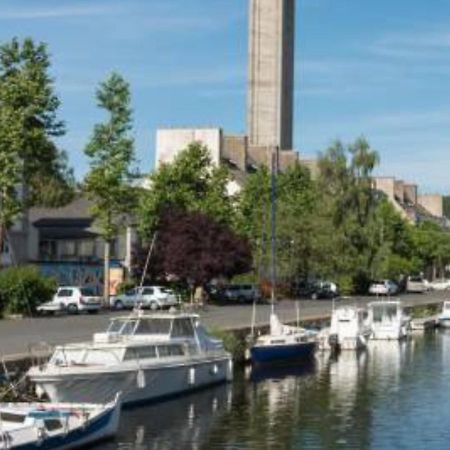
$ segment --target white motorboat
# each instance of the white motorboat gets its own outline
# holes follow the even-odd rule
[[[371,329],[371,339],[378,340],[398,340],[406,337],[409,332],[410,317],[404,313],[401,302],[397,300],[391,300],[389,301],[377,301],[369,303],[368,308],[368,324]]]
[[[366,322],[364,310],[355,306],[345,306],[334,309],[332,313],[330,328],[324,330],[319,333],[320,347],[325,350],[335,348],[342,350],[358,350],[366,347],[371,331]]]
[[[28,373],[29,378],[36,384],[37,392],[45,392],[52,401],[79,402],[87,401],[102,402],[121,390],[123,394],[122,402],[126,404],[156,400],[232,379],[232,359],[230,354],[224,350],[223,342],[210,336],[200,323],[198,315],[189,313],[145,313],[139,311],[127,316],[113,318],[106,332],[95,334],[92,342],[57,346],[49,362],[41,367],[32,367]]]
[[[119,393],[114,401],[105,405],[97,404],[37,403],[0,403],[0,449],[17,450],[36,450],[40,449],[51,450],[62,450],[80,448],[92,443],[113,437],[116,433],[118,428],[120,415],[120,396]]]
[[[438,316],[439,326],[445,328],[450,328],[450,301],[444,301],[443,303],[442,310],[441,314]]]

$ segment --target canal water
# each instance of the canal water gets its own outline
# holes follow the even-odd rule
[[[252,372],[247,369],[236,371],[235,382],[169,401],[123,412],[119,434],[115,440],[95,447],[104,450],[120,449],[153,450],[243,450],[352,449],[450,449],[450,332],[436,332],[413,338],[405,342],[371,342],[368,351],[360,353],[342,353],[335,358],[318,354],[314,363],[309,366]]]

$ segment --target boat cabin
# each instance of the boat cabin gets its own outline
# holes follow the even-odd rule
[[[403,309],[399,301],[381,301],[379,302],[375,302],[369,303],[368,307],[369,313],[369,318],[373,324],[381,323],[386,322],[401,322],[403,319]]]
[[[94,342],[113,342],[125,338],[131,338],[152,337],[152,339],[166,339],[195,338],[196,319],[199,317],[195,315],[179,314],[154,314],[150,315],[133,315],[125,317],[120,317],[112,319],[106,333],[97,333],[94,337]]]
[[[206,351],[224,350],[221,342],[210,337],[206,332],[197,322],[198,316],[190,314],[169,314],[133,315],[113,318],[105,333],[96,333],[92,343],[85,343],[57,346],[49,363],[60,367],[67,366],[92,366],[121,364],[123,362],[138,362],[144,360],[150,363],[157,362],[163,359],[177,359],[190,357]]]

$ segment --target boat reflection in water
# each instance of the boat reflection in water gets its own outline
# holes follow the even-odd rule
[[[178,397],[172,400],[147,406],[122,411],[122,419],[118,435],[115,443],[104,444],[98,449],[110,450],[118,448],[123,449],[144,450],[166,450],[170,449],[185,450],[196,450],[202,447],[207,441],[212,428],[218,423],[225,412],[230,411],[232,398],[232,385],[221,385]]]
[[[336,355],[318,354],[313,364],[299,366],[257,367],[246,373],[241,367],[235,371],[233,384],[201,392],[169,402],[124,412],[117,442],[97,448],[108,449],[164,450],[169,449],[193,450],[230,449],[273,450],[298,450],[306,448],[329,449],[410,448],[426,448],[430,450],[445,448],[450,438],[450,431],[441,425],[450,421],[450,411],[446,406],[450,400],[450,333],[431,333],[403,341],[372,341],[365,352],[342,352]]]

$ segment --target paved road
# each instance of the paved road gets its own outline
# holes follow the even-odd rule
[[[22,355],[28,353],[30,345],[46,342],[52,345],[91,339],[93,333],[105,330],[110,318],[119,314],[114,312],[106,312],[94,316],[90,315],[68,316],[14,320],[0,320],[0,355],[7,357]],[[235,329],[248,327],[251,321],[252,305],[228,305],[226,306],[209,306],[207,311],[201,313],[202,320],[207,326],[225,329]],[[321,300],[316,301],[308,300],[298,301],[301,320],[321,319],[330,315],[332,305],[331,301]],[[450,293],[436,293],[420,295],[404,295],[402,300],[406,306],[434,303],[439,303],[450,297]],[[296,321],[296,315],[295,302],[286,300],[278,302],[277,311],[282,321]],[[267,324],[270,310],[270,305],[257,305],[256,324]],[[342,299],[337,302],[342,305],[357,303],[363,305],[374,299],[367,297]]]

